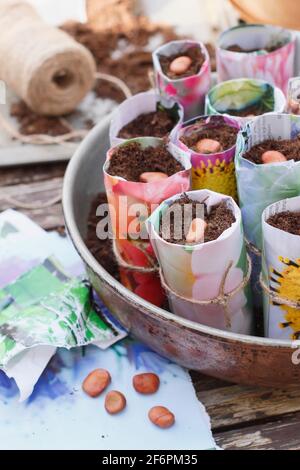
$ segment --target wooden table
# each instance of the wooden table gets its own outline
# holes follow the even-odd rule
[[[191,372],[194,385],[198,397],[205,406],[211,418],[212,427],[217,443],[225,449],[300,449],[300,387],[274,390],[254,387],[247,387],[223,382],[195,372]],[[62,163],[40,165],[1,169],[0,174],[0,211],[12,207],[16,207],[16,202],[21,201],[22,211],[47,230],[63,230],[64,225],[61,204],[57,203],[47,208],[41,209],[33,208],[52,200],[60,194],[66,165]]]

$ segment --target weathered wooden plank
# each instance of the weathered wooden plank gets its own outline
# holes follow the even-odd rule
[[[61,195],[63,180],[62,176],[48,180],[35,182],[28,184],[19,184],[0,187],[0,211],[9,208],[13,208],[19,210],[28,216],[37,223],[47,230],[57,229],[63,227],[64,223],[61,202]]]
[[[293,412],[300,411],[300,387],[296,387],[284,389],[272,389],[248,387],[234,385],[206,391],[197,392],[197,396],[202,403],[206,406],[207,411],[211,418],[213,429],[226,428],[235,425],[247,423],[260,419],[265,419],[269,417],[279,416]]]
[[[255,424],[246,428],[218,433],[214,433],[214,436],[218,445],[224,449],[237,450],[300,450],[300,413],[299,413],[285,415],[283,418],[273,421],[261,424]]]
[[[7,167],[9,168],[1,168],[0,175],[0,187],[4,186],[13,185],[24,184],[41,181],[49,180],[58,177],[63,177],[66,167],[65,163],[55,164],[33,165],[15,167],[15,168]]]
[[[219,388],[226,386],[232,386],[235,384],[231,384],[222,380],[211,377],[208,376],[195,371],[190,371],[190,373],[196,392],[202,392]]]

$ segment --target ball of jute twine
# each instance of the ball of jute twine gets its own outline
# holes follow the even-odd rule
[[[74,110],[78,104],[93,86],[96,67],[94,59],[90,52],[65,32],[43,22],[33,7],[29,4],[21,0],[0,0],[0,79],[21,98],[34,112],[44,115],[57,116],[66,114]]]
[[[192,304],[202,306],[215,305],[219,305],[224,308],[224,313],[226,324],[226,328],[231,328],[231,322],[230,313],[228,305],[229,300],[239,292],[246,287],[249,282],[251,276],[252,268],[252,263],[250,258],[247,254],[247,272],[244,276],[242,282],[231,291],[225,294],[225,284],[230,270],[233,266],[233,261],[229,262],[227,267],[225,270],[221,280],[218,296],[212,299],[208,300],[200,300],[194,299],[180,295],[169,287],[166,282],[162,273],[161,269],[159,270],[160,278],[163,287],[166,292],[172,295],[177,299],[186,301]]]
[[[264,281],[262,272],[261,272],[259,277],[259,281],[261,286],[265,293],[269,296],[273,303],[275,303],[281,305],[286,305],[292,308],[299,309],[300,309],[300,301],[297,301],[289,299],[283,296],[280,296],[274,293],[270,288]]]

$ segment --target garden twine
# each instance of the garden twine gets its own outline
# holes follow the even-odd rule
[[[1,0],[0,5],[0,52],[0,79],[21,98],[25,101],[28,106],[35,112],[42,115],[59,116],[73,111],[86,94],[92,89],[95,78],[96,65],[92,54],[83,46],[62,30],[51,26],[44,22],[30,4],[20,0]]]

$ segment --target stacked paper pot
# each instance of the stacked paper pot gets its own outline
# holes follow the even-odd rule
[[[284,112],[286,105],[286,99],[281,89],[273,86],[264,80],[241,78],[220,83],[212,88],[206,96],[205,110],[207,114],[226,114],[236,119],[243,125],[252,120],[254,116],[251,111],[253,107],[261,110],[260,114],[272,112]],[[249,114],[246,113],[249,109]]]
[[[183,106],[186,120],[190,118],[203,113],[205,96],[209,89],[211,78],[210,61],[208,53],[204,45],[198,42],[190,40],[176,40],[163,45],[154,51],[153,56],[153,61],[155,76],[156,86],[160,94],[165,97],[170,97],[176,100]],[[161,57],[168,57],[181,54],[182,56],[186,55],[188,49],[196,47],[201,51],[204,57],[204,61],[199,71],[195,74],[181,78],[171,78],[162,70],[161,61]]]
[[[264,314],[265,336],[276,338],[285,339],[289,338],[298,340],[300,337],[300,236],[294,233],[290,233],[269,223],[269,217],[288,212],[296,213],[299,218],[300,206],[300,196],[280,201],[267,207],[264,211],[262,216],[263,242],[262,283],[264,287]]]
[[[295,50],[295,40],[291,32],[278,27],[266,25],[245,25],[232,28],[222,33],[218,41],[216,51],[217,71],[219,82],[237,78],[254,78],[263,79],[279,87],[286,93],[287,89],[288,81],[293,75]],[[227,50],[230,48],[234,50]]]
[[[168,150],[182,165],[182,170],[162,180],[145,183],[141,182],[128,181],[122,177],[109,175],[109,168],[110,159],[118,147],[127,145],[133,142],[137,142],[144,148],[151,146],[155,147],[163,144],[163,139],[147,137],[143,138],[131,139],[110,149],[107,154],[107,158],[103,168],[105,188],[109,205],[115,253],[120,266],[121,283],[138,295],[158,306],[163,304],[165,296],[158,277],[156,266],[156,259],[144,228],[144,223],[151,211],[165,199],[179,192],[190,189],[190,173],[191,165],[185,154],[174,146],[168,145]],[[132,228],[138,227],[140,235],[132,232]]]
[[[185,151],[191,160],[192,168],[192,189],[208,189],[222,193],[237,198],[237,191],[234,162],[235,150],[235,141],[231,147],[224,150],[221,148],[218,152],[204,153],[197,152],[194,148],[189,148],[187,144],[182,141],[182,139],[191,137],[195,134],[208,131],[212,132],[225,125],[231,127],[233,131],[238,132],[240,127],[238,121],[225,116],[202,116],[191,119],[171,133],[171,137],[178,147]]]
[[[170,97],[163,97],[153,91],[144,92],[136,94],[122,102],[116,109],[113,114],[110,126],[110,142],[111,146],[114,146],[125,141],[126,139],[119,137],[119,133],[123,127],[137,118],[142,115],[161,110],[165,110],[174,121],[174,131],[183,122],[184,112],[182,105],[174,100]],[[136,134],[131,137],[138,137]]]
[[[254,298],[259,301],[261,292],[258,278],[261,270],[261,259],[260,252],[262,248],[262,230],[261,219],[264,209],[269,205],[285,198],[300,195],[300,161],[291,160],[279,163],[257,164],[244,158],[245,153],[255,145],[269,139],[279,140],[296,138],[300,132],[300,117],[292,115],[275,113],[259,116],[245,126],[238,136],[237,142],[235,163],[239,198],[246,238],[250,245],[251,249],[253,265],[253,274],[252,281],[254,290],[259,294]]]
[[[159,263],[162,282],[168,294],[169,302],[172,312],[180,316],[209,326],[245,334],[251,334],[252,328],[251,303],[251,296],[248,282],[250,267],[248,263],[244,243],[240,210],[232,198],[207,190],[200,190],[185,193],[189,198],[202,204],[204,200],[209,213],[211,207],[224,201],[235,216],[235,222],[215,240],[208,242],[191,245],[172,243],[164,239],[160,234],[160,225],[163,215],[174,202],[180,198],[180,194],[174,196],[163,202],[152,214],[146,222],[148,232]],[[224,304],[220,299],[224,299],[225,294],[226,300]]]

